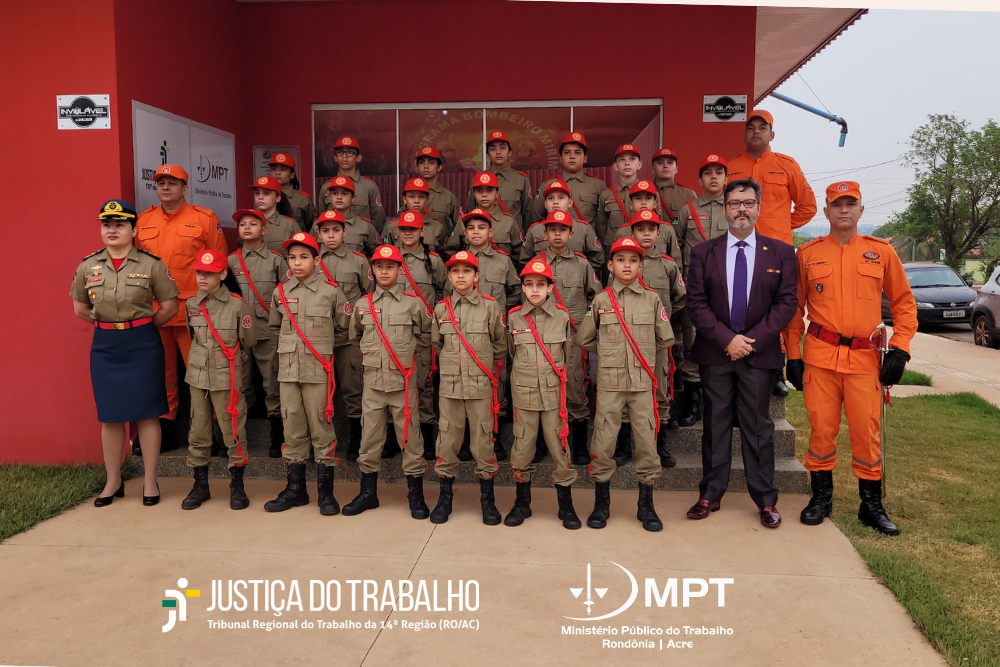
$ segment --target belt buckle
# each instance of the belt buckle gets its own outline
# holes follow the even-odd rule
[[[126,323],[113,323],[112,325],[115,330],[122,330],[126,329]]]

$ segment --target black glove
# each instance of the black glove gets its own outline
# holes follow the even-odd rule
[[[897,348],[892,348],[885,353],[879,378],[880,382],[883,386],[889,386],[897,384],[901,379],[903,374],[906,362],[910,359],[910,355],[904,351]]]
[[[684,361],[684,354],[683,345],[677,344],[679,345],[674,345],[671,349],[671,353],[675,368],[679,368]]]
[[[800,359],[789,359],[786,364],[786,377],[789,383],[798,391],[803,391],[804,360]]]

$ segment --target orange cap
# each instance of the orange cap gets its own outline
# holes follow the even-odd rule
[[[728,170],[727,162],[719,154],[711,154],[706,156],[699,168],[699,178],[702,171],[709,166],[716,165],[720,166]]]
[[[544,225],[554,224],[558,224],[570,227],[573,227],[573,221],[570,215],[563,211],[553,211],[548,213],[548,214],[543,222]]]
[[[550,282],[555,282],[551,266],[544,260],[544,255],[540,255],[528,263],[520,273],[520,277],[523,278],[529,275],[538,275],[547,278]]]
[[[371,258],[373,263],[377,260],[389,260],[399,262],[401,265],[404,261],[400,249],[393,245],[382,245],[376,248]]]
[[[560,142],[559,151],[561,152],[564,145],[568,143],[577,143],[581,145],[586,153],[587,147],[586,140],[583,134],[578,132],[570,132],[563,136]]]
[[[747,124],[755,118],[759,118],[764,120],[772,130],[773,128],[773,118],[771,113],[765,110],[757,109],[752,112],[747,118]]]
[[[449,259],[446,261],[445,266],[446,270],[457,264],[464,264],[474,267],[478,272],[479,264],[477,258],[471,253],[465,250],[460,250]]]
[[[320,251],[317,240],[312,235],[301,232],[297,232],[282,243],[282,248],[287,250],[292,245],[297,244],[304,245],[313,249],[318,255]]]
[[[256,217],[260,220],[262,224],[266,225],[266,219],[264,215],[261,211],[254,209],[238,209],[232,216],[233,221],[238,223],[243,216],[250,215]]]
[[[562,192],[571,197],[573,196],[565,183],[558,179],[557,179],[550,182],[544,189],[542,195],[543,197],[552,192]]]
[[[356,192],[354,183],[352,178],[341,176],[336,176],[327,183],[328,190],[334,187],[339,187],[347,189],[354,193]]]
[[[641,179],[632,186],[629,191],[629,196],[642,192],[654,195],[654,196],[659,195],[654,184],[650,180]]]
[[[153,177],[152,176],[154,182],[164,177],[171,177],[182,180],[186,183],[188,182],[188,174],[183,168],[178,165],[166,164],[158,167]]]
[[[405,211],[397,218],[397,227],[400,228],[406,227],[415,228],[424,228],[424,221],[421,213],[414,211]]]
[[[270,166],[277,165],[286,166],[294,170],[297,167],[294,159],[291,155],[284,153],[275,153],[269,162]]]
[[[488,221],[492,227],[492,220],[490,215],[481,208],[478,207],[471,210],[467,213],[461,216],[461,220],[464,224],[473,219],[482,219]]]
[[[640,151],[636,145],[632,144],[623,144],[617,148],[615,155],[615,159],[620,155],[630,153],[634,154],[638,157],[641,157]]]
[[[473,187],[488,187],[499,188],[497,176],[491,172],[487,171],[483,171],[476,174],[473,179]]]
[[[204,249],[195,260],[193,268],[197,271],[202,271],[218,273],[228,268],[228,260],[225,254],[214,249]]]
[[[629,224],[634,225],[646,222],[654,222],[660,224],[671,224],[669,223],[665,223],[661,220],[656,212],[651,210],[641,210],[634,213]]]
[[[353,148],[357,150],[360,155],[361,149],[360,145],[355,138],[348,136],[342,136],[336,141],[335,146],[337,148]]]
[[[281,186],[276,179],[270,176],[261,176],[255,180],[255,182],[249,187],[254,188],[261,188],[271,190],[278,193],[282,192]]]
[[[654,163],[657,159],[664,158],[672,158],[676,161],[678,161],[678,155],[668,148],[661,148],[652,155],[652,160]]]
[[[508,134],[505,132],[496,130],[491,132],[487,136],[486,144],[488,148],[490,143],[501,141],[508,143],[508,147],[512,149],[509,138]]]
[[[421,157],[431,157],[436,159],[440,162],[444,162],[438,149],[432,146],[425,146],[420,148],[416,154],[414,159],[418,159]]]
[[[315,223],[317,230],[321,228],[324,223],[337,222],[346,227],[346,222],[342,214],[335,210],[327,210],[322,213],[316,218]]]
[[[422,178],[416,177],[418,178],[411,178],[407,180],[402,190],[404,192],[411,191],[427,193],[429,194],[429,187],[426,181]]]
[[[609,252],[609,257],[619,251],[632,251],[637,253],[641,256],[644,255],[644,251],[635,239],[628,237],[618,239],[614,242]]]
[[[859,183],[852,181],[843,181],[834,183],[828,186],[826,190],[826,202],[830,203],[841,197],[851,197],[858,200],[862,199]]]

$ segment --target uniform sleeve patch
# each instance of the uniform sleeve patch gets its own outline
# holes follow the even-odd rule
[[[353,307],[350,302],[346,302],[344,305],[343,310],[344,313],[349,316],[353,314]]]
[[[241,324],[244,329],[250,329],[252,326],[252,320],[251,316],[247,315],[241,319]]]
[[[870,252],[866,252],[862,255],[867,259],[874,260],[876,260],[880,258],[880,254],[875,252],[869,251]]]
[[[292,276],[290,269],[289,268],[286,272],[286,278],[291,280]]]
[[[661,307],[660,316],[661,320],[666,321],[664,322],[669,322],[669,316],[665,307]]]

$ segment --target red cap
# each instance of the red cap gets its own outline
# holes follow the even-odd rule
[[[826,203],[830,203],[841,197],[851,197],[859,200],[862,198],[859,183],[851,181],[843,181],[834,183],[828,186],[826,190]]]
[[[567,212],[561,211],[553,211],[548,213],[548,214],[543,222],[544,225],[553,224],[559,224],[571,227],[573,226],[573,221],[571,217]]]
[[[334,187],[339,187],[347,189],[354,193],[356,192],[355,186],[352,178],[341,176],[337,176],[329,181],[326,186],[328,190]]]
[[[543,197],[552,192],[564,192],[568,197],[573,197],[567,185],[559,179],[555,180],[550,182],[544,189],[542,195]]]
[[[472,187],[488,187],[499,188],[497,176],[491,172],[487,171],[483,171],[476,174],[473,179]]]
[[[661,148],[652,155],[652,161],[655,161],[660,158],[672,158],[676,161],[678,161],[678,157],[671,149],[667,148]]]
[[[276,165],[286,166],[294,170],[297,167],[294,159],[291,155],[284,153],[275,153],[272,157],[268,164],[271,166]]]
[[[656,212],[651,210],[641,210],[634,213],[629,224],[633,225],[645,222],[654,222],[660,224],[669,224],[671,223],[666,223],[661,220]]]
[[[346,222],[342,214],[335,210],[326,210],[317,217],[315,221],[317,231],[324,223],[333,222],[339,222],[341,225],[346,227]]]
[[[430,146],[425,146],[421,148],[416,152],[415,159],[419,159],[421,157],[433,157],[443,163],[443,160],[440,153],[437,148]]]
[[[508,147],[512,147],[511,146],[508,134],[502,131],[495,130],[489,133],[486,140],[487,148],[490,143],[501,141],[508,143]]]
[[[270,176],[261,176],[255,180],[255,182],[249,187],[254,188],[261,188],[271,190],[275,192],[281,193],[282,189],[277,180]]]
[[[630,153],[634,154],[638,157],[641,157],[640,151],[636,145],[632,144],[623,144],[617,148],[615,155],[615,159],[620,155]]]
[[[585,154],[587,150],[586,140],[583,134],[578,132],[570,132],[563,136],[560,142],[559,151],[561,153],[563,146],[568,143],[579,143],[584,149]]]
[[[619,251],[632,251],[637,253],[641,256],[645,254],[643,250],[636,240],[630,237],[623,237],[614,242],[609,252],[609,257]]]
[[[250,215],[259,219],[262,224],[266,225],[266,219],[264,215],[261,211],[254,209],[238,209],[232,216],[232,220],[238,223],[243,216]]]
[[[418,178],[411,178],[407,180],[402,190],[404,192],[410,191],[421,192],[429,194],[429,187],[426,181],[422,178],[416,177]]]
[[[463,224],[473,219],[482,219],[488,221],[492,227],[492,220],[490,214],[478,207],[471,210],[467,213],[461,216],[461,220]]]
[[[540,255],[528,263],[520,273],[520,277],[523,278],[529,275],[536,275],[544,277],[550,281],[554,282],[554,278],[551,267],[548,263],[544,261],[544,255]]]
[[[313,249],[318,255],[320,251],[317,240],[312,235],[301,232],[297,232],[282,243],[282,248],[287,250],[292,245],[297,244],[304,245]]]
[[[771,113],[765,110],[759,109],[753,111],[747,118],[747,124],[755,118],[759,118],[764,120],[772,130],[773,128],[773,118]]]
[[[382,245],[376,248],[371,258],[373,263],[377,260],[388,260],[395,261],[401,264],[404,262],[400,249],[393,245]]]
[[[355,138],[348,136],[342,136],[336,141],[335,146],[337,148],[353,148],[357,150],[360,155],[361,149],[360,145]]]
[[[446,261],[445,266],[446,270],[457,264],[464,264],[474,267],[478,272],[479,264],[477,258],[471,253],[465,250],[460,250],[449,259]]]
[[[726,161],[719,154],[709,154],[703,161],[699,169],[699,177],[704,169],[709,166],[714,165],[722,166],[724,168],[728,169]]]
[[[193,268],[197,271],[203,271],[215,273],[228,269],[228,260],[225,254],[213,249],[204,249],[195,260]]]
[[[406,211],[401,213],[397,220],[397,227],[400,228],[406,227],[415,228],[424,228],[424,221],[421,213],[414,211]]]
[[[656,196],[658,193],[652,181],[641,179],[632,186],[629,191],[629,195],[630,197],[635,194],[641,192],[647,193]]]
[[[158,167],[153,177],[152,176],[154,182],[163,177],[167,177],[167,176],[179,179],[185,182],[188,182],[188,174],[183,168],[178,165],[166,164]]]

